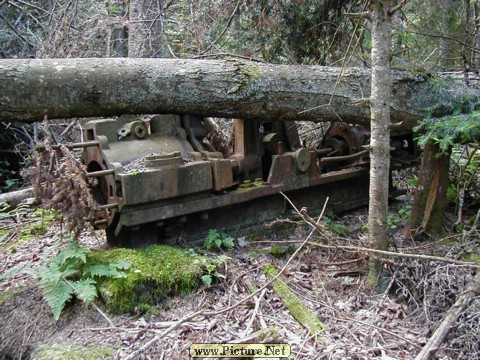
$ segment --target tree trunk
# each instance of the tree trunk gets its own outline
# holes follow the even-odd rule
[[[423,152],[421,165],[418,178],[418,183],[415,190],[413,204],[406,228],[404,230],[404,236],[415,238],[424,231],[429,235],[435,238],[441,237],[445,234],[444,217],[449,178],[450,153],[444,154],[440,154],[440,149],[438,144],[427,144]]]
[[[354,68],[344,69],[316,66],[276,65],[230,60],[143,59],[110,58],[106,59],[58,59],[0,60],[0,120],[29,122],[40,121],[46,116],[51,119],[60,118],[110,116],[125,114],[186,113],[204,116],[268,120],[342,121],[367,125],[371,122],[368,98],[370,94],[370,73],[367,69]],[[438,80],[431,81],[431,76],[398,71],[391,72],[393,97],[390,106],[392,122],[402,122],[399,128],[409,129],[429,111],[436,115],[446,114],[454,110],[456,100],[461,101],[469,98],[478,101],[478,92],[470,91],[460,82],[444,80],[442,89]]]
[[[128,10],[129,16],[128,47],[128,56],[132,58],[153,57],[161,57],[162,31],[162,10],[160,4],[155,1],[149,0],[129,0]]]
[[[480,4],[477,0],[477,2],[474,2],[473,6],[474,12],[475,25],[474,38],[474,46],[475,46],[477,50],[480,49]],[[480,69],[480,51],[476,51],[474,53],[474,59],[473,64],[476,69]]]
[[[391,0],[384,1],[380,0],[371,2],[372,16],[372,51],[371,55],[372,63],[372,87],[370,99],[371,107],[370,171],[368,234],[371,249],[388,250],[389,244],[389,239],[387,222],[390,157],[390,115],[391,89],[390,66],[391,17],[388,10],[394,5]],[[382,263],[372,255],[369,264],[368,284],[373,287],[381,284]]]
[[[439,18],[439,22],[442,36],[439,40],[440,58],[440,65],[444,70],[448,70],[454,64],[453,60],[454,54],[452,47],[451,41],[447,38],[452,36],[451,29],[452,23],[451,19],[453,10],[453,6],[452,0],[435,0],[432,5],[432,9],[436,9],[436,13]]]

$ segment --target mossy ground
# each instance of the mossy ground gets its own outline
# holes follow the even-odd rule
[[[32,212],[25,215],[26,209],[22,208],[18,208],[7,213],[4,212],[0,213],[0,216],[12,217],[18,215],[22,217],[25,216],[25,220],[39,219],[25,226],[21,226],[18,230],[15,228],[0,230],[0,248],[9,249],[13,253],[17,251],[17,247],[35,239],[45,234],[57,216],[56,212],[39,208]],[[10,240],[6,243],[7,239],[12,236],[12,232],[16,232]]]
[[[204,272],[199,258],[187,250],[165,245],[156,245],[141,249],[128,249],[120,248],[101,251],[95,251],[90,254],[87,261],[87,266],[93,264],[110,264],[124,261],[130,264],[127,278],[101,280],[100,285],[100,294],[108,309],[112,313],[128,313],[136,310],[148,310],[151,306],[159,303],[166,297],[188,292],[196,288]]]
[[[114,355],[114,349],[99,345],[93,345],[86,347],[70,344],[54,344],[50,345],[41,345],[32,360],[62,360],[66,359],[73,360],[89,360],[112,359]]]

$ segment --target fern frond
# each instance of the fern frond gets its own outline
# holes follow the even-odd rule
[[[89,278],[85,278],[80,280],[71,282],[68,284],[72,287],[75,294],[78,298],[87,304],[91,303],[97,297],[96,280]]]
[[[59,264],[60,266],[71,263],[70,259],[74,259],[78,260],[83,263],[86,263],[86,258],[88,251],[87,249],[82,247],[75,241],[71,241],[64,250],[61,251],[52,261]],[[73,263],[77,263],[74,260]]]
[[[58,265],[53,263],[49,263],[46,267],[42,267],[35,270],[34,273],[39,279],[39,285],[44,289],[44,284],[49,287],[51,283],[58,283],[62,279],[63,273]]]
[[[52,281],[50,282],[45,282],[41,284],[43,291],[43,295],[45,299],[50,307],[54,316],[55,320],[58,320],[63,309],[65,305],[71,298],[74,292],[71,286],[70,286],[64,281]]]
[[[124,272],[120,271],[116,268],[115,264],[106,265],[102,264],[97,264],[89,267],[84,270],[84,273],[92,276],[103,277],[107,277],[120,278],[125,277],[128,275]]]
[[[122,260],[117,263],[113,263],[109,265],[112,266],[116,268],[117,269],[122,270],[126,270],[130,269],[131,265],[127,262]]]

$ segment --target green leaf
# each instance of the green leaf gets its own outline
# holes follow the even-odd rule
[[[84,273],[88,275],[102,277],[114,277],[119,273],[117,269],[111,266],[102,264],[97,264],[89,267],[85,269]]]
[[[216,268],[217,266],[214,264],[208,264],[207,263],[206,268],[209,273],[213,272]]]
[[[131,265],[128,262],[124,261],[120,261],[117,263],[113,263],[109,265],[112,266],[118,269],[125,270],[126,270],[130,269]]]
[[[58,320],[63,309],[65,305],[71,298],[73,294],[73,289],[64,281],[53,281],[49,282],[44,282],[41,286],[43,290],[43,295],[45,299],[50,307],[54,316],[55,320]]]
[[[86,256],[89,251],[85,248],[81,247],[76,241],[71,241],[64,250],[63,250],[54,258],[51,261],[56,263],[61,266],[63,265],[68,266],[76,266],[78,262],[85,263],[86,261]]]
[[[217,263],[220,264],[221,264],[227,261],[232,259],[232,258],[226,255],[222,254],[217,257]]]
[[[202,282],[206,285],[209,286],[211,285],[213,280],[212,276],[207,274],[208,275],[203,275],[201,278]]]
[[[232,237],[228,236],[227,237],[223,239],[222,244],[225,248],[230,249],[232,249],[234,246],[234,239]]]
[[[81,300],[87,304],[92,302],[97,297],[96,280],[89,278],[85,278],[80,280],[72,282],[71,283],[74,290],[75,295]]]

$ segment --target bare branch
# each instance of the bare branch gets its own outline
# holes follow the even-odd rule
[[[202,54],[204,54],[212,49],[213,47],[219,39],[223,37],[223,36],[226,32],[230,26],[234,17],[235,13],[236,13],[241,2],[242,1],[238,0],[235,7],[230,16],[225,27],[221,33],[219,35],[209,46],[206,50],[204,50]]]
[[[394,15],[395,12],[402,9],[404,5],[405,5],[410,1],[408,0],[402,0],[400,3],[393,7],[389,9],[388,13],[390,16]]]
[[[371,17],[370,12],[366,11],[358,13],[344,13],[344,15],[345,15],[352,18],[361,19],[366,19],[371,21]]]
[[[476,53],[480,53],[480,49],[477,47],[472,46],[464,42],[449,36],[437,34],[433,34],[421,32],[417,31],[405,30],[406,33],[424,36],[449,40],[457,43],[468,48],[474,52]]]

